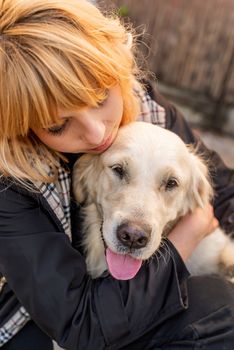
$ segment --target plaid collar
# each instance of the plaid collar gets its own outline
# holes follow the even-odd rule
[[[137,121],[142,121],[158,125],[164,128],[166,127],[166,113],[165,108],[161,106],[152,99],[148,93],[142,90],[137,90],[135,91],[140,101],[140,105],[141,111],[138,117],[137,116]]]
[[[47,184],[48,183],[36,183],[36,186],[39,190],[48,203],[55,214],[61,223],[65,233],[66,233],[71,241],[71,229],[70,206],[70,196],[71,178],[70,173],[61,166],[60,166],[58,170],[58,177],[56,182]],[[51,175],[51,169],[46,168],[49,175]]]

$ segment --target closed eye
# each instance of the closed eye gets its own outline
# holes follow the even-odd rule
[[[63,124],[56,125],[49,127],[51,128],[46,129],[46,131],[47,131],[51,134],[56,136],[57,135],[61,135],[65,130],[68,124],[69,120],[69,118],[66,118],[63,123]]]

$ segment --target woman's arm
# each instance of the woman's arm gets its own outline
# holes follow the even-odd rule
[[[177,224],[170,233],[168,237],[173,244],[180,253],[181,257],[185,261],[190,257],[195,249],[202,239],[218,227],[219,224],[217,219],[214,217],[213,208],[211,205],[208,205],[204,208],[197,208],[194,212],[183,217]]]
[[[19,190],[14,186],[6,188],[0,186],[0,230],[0,270],[6,278],[10,287],[36,323],[63,347],[69,350],[82,349],[90,350],[97,349],[116,349],[138,339],[145,333],[167,318],[186,308],[186,290],[183,285],[188,273],[179,256],[172,246],[167,242],[167,248],[161,252],[163,259],[152,259],[151,264],[144,264],[136,277],[129,281],[118,281],[109,276],[92,281],[87,274],[84,259],[71,245],[66,235],[62,232],[45,209],[40,196],[28,195]]]

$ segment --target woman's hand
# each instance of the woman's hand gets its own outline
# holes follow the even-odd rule
[[[213,208],[210,204],[203,208],[197,208],[192,214],[188,214],[182,218],[180,220],[172,230],[169,234],[168,238],[173,244],[176,248],[180,254],[183,260],[186,261],[192,254],[194,250],[201,240],[208,235],[217,228],[219,224],[217,219],[214,216]]]

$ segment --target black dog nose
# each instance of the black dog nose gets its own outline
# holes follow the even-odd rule
[[[149,240],[150,236],[150,231],[148,227],[141,227],[140,225],[128,223],[124,223],[117,227],[117,237],[120,242],[126,247],[138,249],[143,248],[146,246]]]

